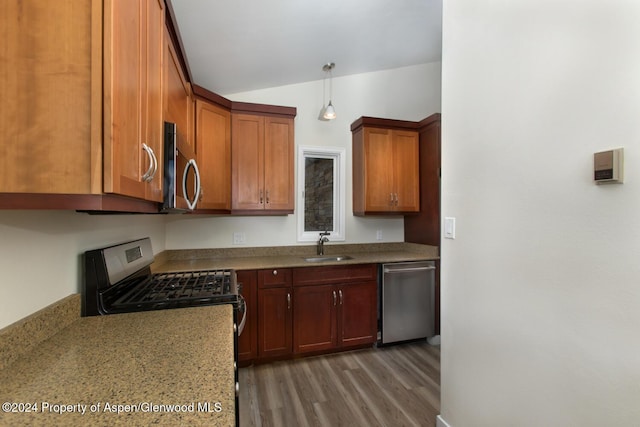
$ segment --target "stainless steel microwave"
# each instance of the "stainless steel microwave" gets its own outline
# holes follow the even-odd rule
[[[177,213],[195,210],[200,194],[201,184],[199,172],[194,151],[189,145],[179,140],[177,136],[177,127],[175,123],[165,122],[164,127],[164,173],[163,192],[164,194],[162,211],[168,213]]]

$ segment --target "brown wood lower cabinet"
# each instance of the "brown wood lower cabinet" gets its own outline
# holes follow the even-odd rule
[[[298,354],[337,350],[342,348],[360,346],[374,343],[377,338],[377,265],[357,265],[299,268],[293,270],[294,296],[293,333],[293,353]]]
[[[258,280],[258,312],[257,316],[258,328],[258,358],[269,358],[284,357],[290,355],[292,351],[292,308],[293,300],[290,269],[273,269],[271,270],[259,270],[257,274]]]
[[[294,314],[295,323],[294,330],[294,352],[298,354],[333,349],[337,343],[337,294],[334,285],[316,285],[310,286],[298,287],[294,289],[294,299],[295,303]]]
[[[303,268],[238,271],[238,280],[243,283],[242,293],[247,301],[249,318],[239,341],[240,361],[246,364],[252,361],[262,362],[270,360],[288,358],[300,355],[325,353],[369,345],[377,341],[377,264],[362,264]],[[250,304],[252,280],[257,282],[256,302]]]
[[[376,282],[366,282],[341,285],[314,285],[294,288],[294,325],[293,350],[295,354],[332,350],[347,347],[364,345],[376,342],[377,332],[376,298],[377,286]]]

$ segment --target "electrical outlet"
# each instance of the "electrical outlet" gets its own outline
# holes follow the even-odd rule
[[[234,232],[233,235],[233,244],[236,245],[242,245],[246,244],[246,234],[243,232]]]
[[[377,230],[376,235],[376,240],[381,241],[383,240],[382,230]]]

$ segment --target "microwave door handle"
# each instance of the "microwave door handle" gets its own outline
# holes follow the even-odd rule
[[[182,186],[183,194],[187,204],[189,210],[195,209],[200,192],[200,177],[198,168],[196,163],[194,159],[190,159],[185,167],[183,175]],[[187,196],[187,182],[188,172],[190,168],[194,168],[195,180],[195,192],[194,196],[193,201],[189,200]]]
[[[194,170],[195,176],[195,180],[194,189],[195,189],[193,201],[191,205],[190,209],[195,209],[200,196],[201,190],[201,180],[199,170],[196,161],[193,159],[191,159]]]

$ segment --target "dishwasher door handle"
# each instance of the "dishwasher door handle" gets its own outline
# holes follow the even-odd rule
[[[384,269],[384,273],[401,273],[412,272],[421,271],[434,270],[437,268],[434,266],[425,266],[425,267],[403,268],[394,269],[392,268],[386,268]]]
[[[386,273],[407,273],[413,271],[420,271],[433,270],[437,269],[433,266],[430,266],[426,267],[421,267],[399,268],[385,268],[384,271]]]

